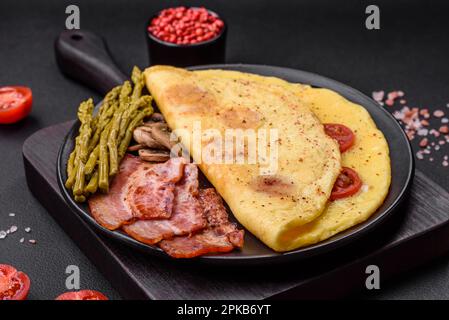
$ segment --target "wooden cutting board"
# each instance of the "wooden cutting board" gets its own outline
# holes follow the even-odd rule
[[[60,193],[56,178],[56,165],[57,153],[64,137],[73,123],[67,122],[40,130],[27,139],[23,147],[23,156],[28,185],[33,194],[125,299],[242,299],[293,298],[304,299],[341,297],[356,290],[366,290],[365,283],[367,276],[366,269],[369,264],[379,266],[382,285],[388,279],[406,270],[413,268],[447,252],[449,248],[449,194],[441,187],[417,170],[408,200],[399,209],[400,213],[386,225],[364,238],[349,246],[305,262],[263,267],[226,267],[201,265],[190,261],[176,261],[154,257],[140,252],[98,234],[79,216],[70,209]]]

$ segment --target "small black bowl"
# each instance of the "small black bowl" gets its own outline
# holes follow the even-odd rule
[[[193,44],[179,45],[161,40],[154,36],[148,29],[149,26],[152,20],[160,14],[160,12],[157,13],[150,18],[145,30],[149,54],[150,65],[159,65],[157,64],[170,65],[180,67],[208,64],[219,64],[225,62],[226,39],[227,31],[227,24],[223,17],[212,11],[208,10],[209,13],[220,18],[224,22],[224,26],[216,37],[206,41]],[[195,7],[190,7],[194,9],[200,9]]]

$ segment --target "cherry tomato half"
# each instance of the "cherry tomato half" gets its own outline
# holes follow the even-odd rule
[[[109,300],[106,296],[99,292],[94,290],[83,290],[79,291],[67,292],[60,295],[55,299],[57,300]]]
[[[340,152],[343,152],[347,150],[353,145],[355,140],[355,136],[351,129],[341,124],[324,124],[325,133],[329,136],[334,139],[338,142],[340,148]]]
[[[19,272],[13,267],[9,265],[0,264],[0,300],[25,300],[28,294],[30,287],[30,280],[28,276],[23,272]]]
[[[16,87],[0,87],[0,124],[8,124],[17,122],[24,118],[31,112],[32,102],[32,93],[30,88],[26,87],[14,86]]]
[[[362,185],[362,182],[357,173],[357,172],[352,169],[343,166],[342,170],[337,179],[332,190],[330,198],[331,201],[351,196],[359,191]]]

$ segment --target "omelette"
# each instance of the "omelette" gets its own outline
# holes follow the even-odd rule
[[[365,108],[351,102],[331,90],[307,86],[298,92],[301,101],[306,102],[322,123],[339,123],[348,127],[355,133],[355,144],[348,150],[342,153],[342,166],[354,169],[362,180],[363,185],[360,191],[353,196],[329,202],[323,214],[317,219],[292,231],[296,235],[296,244],[300,247],[319,242],[366,220],[381,206],[387,196],[391,181],[391,170],[388,144],[382,132],[378,130],[375,123]]]
[[[271,248],[279,251],[290,250],[294,245],[294,239],[286,236],[292,228],[296,228],[314,220],[323,212],[335,181],[341,169],[341,158],[338,145],[334,140],[327,136],[322,125],[313,112],[304,104],[300,103],[295,90],[285,90],[286,82],[279,79],[262,77],[235,72],[214,71],[206,72],[197,71],[193,72],[172,67],[156,66],[145,70],[146,84],[171,129],[176,133],[204,174],[224,199],[239,222]],[[267,174],[262,170],[268,167],[263,161],[238,163],[232,163],[204,161],[205,151],[215,144],[219,139],[201,134],[201,141],[193,141],[194,129],[201,125],[201,133],[205,133],[208,129],[214,130],[218,136],[226,136],[226,129],[237,129],[252,130],[270,135],[270,129],[276,129],[279,134],[276,141],[259,139],[257,151],[265,150],[270,154],[276,144],[276,156],[273,160],[277,166],[276,171]],[[244,148],[243,153],[250,153],[249,148]],[[232,149],[230,154],[237,153],[237,149]]]
[[[324,89],[315,89],[305,85],[289,83],[278,78],[261,76],[233,71],[215,70],[192,71],[166,66],[154,66],[145,71],[146,84],[169,125],[208,179],[224,199],[239,222],[269,247],[280,252],[291,250],[321,241],[367,219],[382,203],[388,191],[390,180],[390,169],[387,143],[364,108],[351,103],[332,91]],[[229,129],[252,130],[270,135],[276,129],[276,140],[258,138],[257,151],[265,150],[264,156],[258,155],[258,163],[247,162],[242,163],[220,161],[205,161],[205,150],[214,150],[216,160],[217,156],[216,146],[224,144],[220,139]],[[333,186],[343,166],[355,169],[363,181],[363,186],[357,194],[347,198],[329,201]],[[325,133],[323,123],[341,123],[352,129],[356,136],[355,146],[341,154],[338,144]],[[222,153],[218,152],[218,159],[236,156],[235,146],[230,152],[226,147]],[[267,171],[267,157],[276,162],[275,172]],[[249,157],[250,138],[244,141],[243,154]],[[202,133],[198,142],[194,138],[199,127]],[[208,131],[214,134],[203,134]],[[275,157],[269,158],[273,152]]]

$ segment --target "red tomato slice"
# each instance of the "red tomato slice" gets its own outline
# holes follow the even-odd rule
[[[355,136],[351,129],[341,124],[324,124],[324,128],[327,135],[334,139],[338,142],[340,148],[340,152],[343,152],[347,150],[353,145],[355,140]]]
[[[58,300],[109,300],[106,296],[99,292],[94,290],[83,290],[79,291],[67,292],[65,293],[60,295],[55,299]]]
[[[9,265],[0,264],[0,300],[25,300],[28,294],[30,287],[30,280],[28,276],[23,272],[19,272],[13,267]]]
[[[0,124],[8,124],[17,122],[24,118],[31,112],[32,100],[32,93],[30,88],[26,87],[20,87],[18,86],[14,87],[0,87]]]
[[[362,182],[357,173],[357,172],[352,169],[345,167],[343,167],[341,172],[336,181],[332,190],[330,198],[331,201],[351,196],[359,191],[362,185]]]

